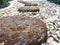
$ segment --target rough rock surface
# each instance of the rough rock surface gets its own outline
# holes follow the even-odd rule
[[[17,10],[20,12],[38,12],[39,10],[38,6],[23,6],[25,7],[21,7]]]
[[[9,16],[0,18],[0,43],[4,42],[4,45],[15,45],[13,44],[20,45],[41,45],[39,44],[43,42],[46,41],[47,35],[47,31],[45,23],[39,19],[38,19],[34,17],[30,17],[23,15],[19,15],[15,16]]]

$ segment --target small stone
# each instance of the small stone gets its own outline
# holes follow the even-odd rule
[[[47,44],[52,45],[57,45],[57,42],[53,40],[53,38],[52,37],[48,38],[47,43]]]
[[[60,40],[60,32],[57,36]]]
[[[51,14],[56,14],[57,10],[56,12],[56,9],[52,9]]]
[[[60,22],[57,22],[58,27],[60,27]]]
[[[53,42],[53,37],[51,37],[47,39],[47,43],[51,43],[52,40]]]
[[[55,21],[55,25],[59,28],[60,28],[60,22],[59,21]]]
[[[59,34],[59,30],[55,32],[57,33],[56,34],[58,35]]]

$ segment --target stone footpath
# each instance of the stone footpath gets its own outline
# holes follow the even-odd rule
[[[47,44],[45,45],[60,45],[60,5],[57,5],[53,3],[51,3],[47,1],[40,1],[36,2],[38,3],[38,6],[40,10],[39,12],[26,12],[22,13],[24,12],[19,12],[18,9],[19,7],[24,6],[24,4],[14,1],[12,2],[12,6],[8,9],[4,11],[1,11],[0,13],[0,17],[5,16],[10,16],[17,15],[24,14],[28,16],[40,18],[42,20],[46,23],[48,31],[48,35]],[[3,44],[3,43],[2,42],[2,44]]]

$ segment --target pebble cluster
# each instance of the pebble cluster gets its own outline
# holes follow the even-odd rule
[[[0,17],[5,16],[10,16],[17,15],[24,14],[28,16],[40,18],[42,20],[46,23],[48,31],[48,35],[47,44],[45,45],[60,45],[60,5],[55,4],[47,1],[47,0],[44,1],[45,0],[39,1],[37,3],[40,10],[39,12],[26,12],[22,13],[24,12],[20,12],[19,13],[18,8],[25,5],[16,1],[13,1],[12,6],[8,9],[4,11],[1,11],[0,13]],[[3,43],[2,42],[2,44],[3,44]]]

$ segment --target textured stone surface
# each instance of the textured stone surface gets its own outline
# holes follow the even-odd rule
[[[21,7],[17,10],[20,12],[35,12],[40,11],[38,7],[39,6],[23,6],[25,7]]]
[[[43,23],[45,22],[43,22],[39,19],[32,17],[30,17],[22,15],[18,15],[16,16],[9,16],[0,18],[0,43],[4,42],[4,45],[15,45],[13,44],[21,45],[29,45],[27,44],[34,45],[40,45],[40,43],[44,42],[47,37],[45,36],[47,36],[47,32],[46,25]],[[18,44],[18,43],[19,43],[20,44]]]

